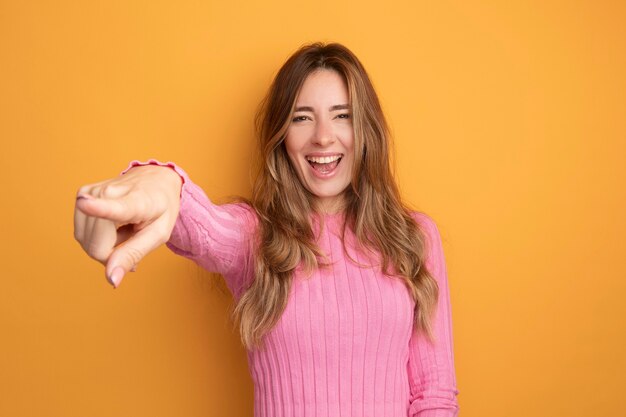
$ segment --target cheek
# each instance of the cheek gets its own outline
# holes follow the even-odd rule
[[[299,148],[297,142],[293,137],[288,135],[284,141],[284,146],[289,160],[293,168],[297,171],[299,171],[299,167],[298,163],[299,161]]]
[[[352,132],[349,132],[349,134],[347,134],[342,142],[342,143],[348,154],[351,159],[354,157],[354,151],[355,143],[354,136]]]
[[[285,138],[284,142],[285,148],[290,156],[290,158],[294,158],[301,154],[303,149],[307,142],[307,134],[304,129],[300,128],[301,129],[289,129]]]
[[[353,135],[348,135],[343,143],[346,150],[346,156],[345,161],[347,166],[346,168],[345,175],[351,179],[353,174],[353,171],[355,167],[355,153],[354,149],[355,145]]]
[[[339,136],[343,146],[348,150],[352,150],[354,146],[355,138],[354,131],[354,127],[351,123],[349,124],[345,124],[341,126],[338,132],[338,136]]]
[[[290,155],[296,152],[296,151],[298,147],[298,136],[294,134],[292,130],[290,129],[289,129],[285,137],[284,141],[284,145],[287,151]]]

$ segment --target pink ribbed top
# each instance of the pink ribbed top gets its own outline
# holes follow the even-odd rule
[[[436,339],[434,344],[412,331],[414,302],[402,281],[382,273],[375,257],[356,250],[354,235],[346,231],[346,245],[350,256],[344,253],[341,236],[342,217],[338,215],[325,216],[322,228],[317,220],[313,221],[318,244],[333,264],[330,268],[316,270],[310,277],[299,269],[295,272],[286,309],[275,327],[266,336],[264,349],[248,351],[249,367],[254,384],[254,408],[256,417],[454,417],[458,412],[456,381],[454,369],[451,312],[445,262],[439,233],[434,222],[424,214],[415,213],[414,217],[428,237],[427,266],[439,284],[439,300],[433,327]],[[252,236],[258,223],[254,210],[244,204],[214,205],[182,169],[174,164],[151,160],[147,163],[170,166],[183,178],[180,213],[167,246],[176,253],[191,259],[207,270],[222,274],[235,299],[239,298],[253,276]],[[350,257],[360,263],[373,266],[358,266]],[[133,161],[130,166],[147,164]]]

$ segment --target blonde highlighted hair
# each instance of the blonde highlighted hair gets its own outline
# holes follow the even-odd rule
[[[261,347],[263,337],[277,322],[286,306],[293,272],[301,262],[307,272],[323,266],[324,254],[317,248],[311,223],[311,215],[314,211],[314,196],[303,186],[289,160],[284,144],[285,137],[293,115],[297,96],[305,80],[312,72],[322,69],[335,71],[342,76],[347,86],[351,108],[355,142],[351,185],[345,192],[346,202],[344,231],[350,227],[362,247],[380,253],[384,272],[401,278],[415,301],[414,327],[432,340],[431,317],[436,307],[438,292],[437,283],[425,266],[425,236],[402,201],[391,170],[389,150],[390,133],[376,93],[364,67],[354,54],[343,45],[335,43],[315,43],[302,47],[291,56],[280,69],[258,111],[256,121],[259,155],[251,202],[259,217],[259,226],[256,238],[255,277],[238,301],[233,312],[234,317],[239,326],[243,344],[249,349]]]

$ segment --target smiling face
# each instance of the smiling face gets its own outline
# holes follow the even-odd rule
[[[354,153],[354,138],[351,109],[346,83],[340,74],[333,70],[319,69],[309,75],[304,82],[296,100],[295,110],[284,142],[288,156],[304,187],[316,197],[317,209],[324,212],[334,212],[342,208],[344,200],[344,192],[351,182]]]

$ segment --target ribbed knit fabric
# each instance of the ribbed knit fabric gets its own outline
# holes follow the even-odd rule
[[[433,325],[436,342],[432,343],[412,330],[414,302],[402,281],[382,273],[375,257],[356,250],[353,234],[346,232],[346,244],[350,257],[344,251],[341,237],[342,215],[326,215],[322,222],[313,219],[318,245],[328,256],[333,266],[319,269],[308,277],[299,269],[295,272],[287,306],[277,325],[268,333],[262,350],[248,351],[249,366],[254,386],[254,416],[259,417],[452,417],[458,414],[456,381],[454,368],[451,312],[445,262],[439,233],[434,222],[425,214],[415,213],[414,217],[429,238],[426,265],[439,284],[439,301]],[[253,276],[252,235],[258,224],[253,209],[244,204],[214,205],[181,168],[173,164],[151,160],[147,162],[132,161],[130,167],[149,163],[171,166],[183,179],[180,213],[167,246],[176,253],[191,259],[207,270],[222,274],[235,299],[239,298]]]

